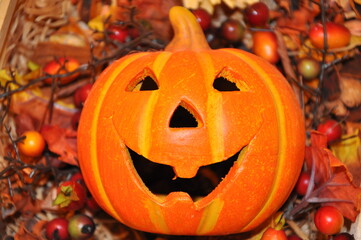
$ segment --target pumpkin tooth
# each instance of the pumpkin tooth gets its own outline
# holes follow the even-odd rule
[[[198,166],[190,165],[186,166],[184,166],[175,168],[175,166],[173,169],[177,177],[183,178],[187,178],[187,179],[195,177],[198,171]]]

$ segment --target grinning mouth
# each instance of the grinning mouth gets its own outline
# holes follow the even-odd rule
[[[153,162],[135,152],[128,147],[128,151],[133,162],[133,164],[139,176],[148,189],[155,195],[160,196],[165,196],[172,192],[186,192],[195,202],[203,198],[212,192],[226,176],[238,158],[241,152],[245,147],[226,160],[221,162],[216,163],[200,167],[195,177],[191,178],[182,178],[176,177],[172,166]]]

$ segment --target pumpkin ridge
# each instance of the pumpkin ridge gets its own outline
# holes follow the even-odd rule
[[[161,208],[160,205],[157,205],[153,203],[150,199],[145,199],[144,201],[144,205],[145,207],[148,211],[149,217],[153,225],[157,230],[157,231],[162,232],[166,234],[170,232],[169,229],[168,224],[167,224]]]
[[[150,149],[152,144],[152,139],[151,135],[152,129],[152,123],[153,115],[156,114],[154,110],[154,106],[158,103],[158,99],[159,95],[158,92],[153,92],[145,108],[147,113],[143,116],[147,116],[141,121],[144,125],[140,126],[143,130],[138,131],[141,135],[138,142],[141,155],[148,158]],[[162,71],[171,56],[171,52],[160,52],[158,56],[154,60],[152,68],[153,72],[158,80]]]
[[[276,89],[272,80],[263,68],[258,65],[253,59],[249,58],[245,59],[247,56],[237,51],[230,49],[220,49],[223,51],[233,54],[238,57],[244,61],[246,61],[256,69],[256,74],[260,75],[260,79],[264,80],[266,86],[268,86],[268,91],[270,91],[276,111],[278,126],[277,126],[279,134],[279,151],[277,165],[274,182],[271,189],[268,197],[262,208],[258,213],[247,226],[243,227],[246,229],[250,227],[254,222],[259,221],[259,217],[261,217],[264,215],[264,211],[268,210],[270,204],[272,204],[272,200],[277,193],[277,188],[279,188],[282,178],[280,172],[285,169],[284,165],[287,160],[287,154],[285,148],[287,144],[287,137],[286,128],[280,126],[286,126],[286,118],[282,98],[278,90]],[[291,188],[289,192],[293,189]],[[277,211],[278,209],[273,210]]]
[[[216,199],[212,201],[210,205],[203,211],[201,219],[197,229],[197,234],[202,235],[203,235],[213,230],[218,221],[218,219],[222,210],[225,202],[218,198],[216,198]]]
[[[207,81],[213,81],[216,76],[215,68],[212,59],[207,51],[197,54],[198,61],[200,62],[201,69],[204,74],[204,78],[206,87],[208,93],[208,97],[206,105],[206,117],[205,122],[207,122],[207,126],[210,142],[210,146],[212,153],[212,162],[214,163],[218,162],[225,157],[224,142],[224,138],[222,128],[223,128],[222,109],[222,94],[218,92],[214,91],[213,86]]]
[[[93,169],[98,169],[97,154],[97,142],[96,144],[98,131],[97,127],[99,118],[98,116],[102,106],[101,102],[104,100],[107,91],[102,91],[102,92],[97,99],[98,103],[93,111],[93,117],[91,122],[91,126],[92,131],[90,132],[91,138],[90,140],[91,142],[90,146],[94,146],[90,150],[90,156],[91,158],[89,162]],[[94,171],[94,177],[97,187],[98,185],[98,190],[102,200],[104,201],[107,207],[107,210],[111,212],[111,214],[121,221],[122,219],[112,206],[113,206],[110,201],[105,191],[104,186],[101,181],[100,173],[98,171]],[[139,53],[134,55],[130,55],[127,59],[122,59],[120,66],[110,73],[110,79],[113,79],[113,81],[109,81],[104,84],[104,89],[108,89],[116,78],[117,75],[127,66],[133,62],[140,57],[144,56],[146,53]],[[105,74],[107,73],[109,72],[105,72]]]

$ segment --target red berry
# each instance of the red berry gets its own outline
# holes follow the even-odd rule
[[[221,29],[221,35],[226,39],[231,42],[236,42],[242,40],[242,39],[244,35],[244,28],[241,23],[237,20],[233,19],[228,19],[222,24]]]
[[[346,232],[342,232],[344,233],[340,233],[329,237],[329,240],[355,240],[354,236]]]
[[[79,61],[77,59],[68,57],[60,57],[59,59],[50,61],[45,65],[43,69],[44,73],[51,75],[62,74],[66,74],[66,73],[75,71],[80,65]],[[79,76],[79,72],[74,73],[69,76],[57,79],[58,83],[61,84],[65,84],[69,83],[73,81]],[[53,79],[49,77],[44,80],[46,84],[52,84]]]
[[[75,215],[69,219],[68,231],[73,240],[79,240],[88,239],[92,237],[96,227],[94,221],[89,216],[82,214],[79,214]]]
[[[127,38],[128,40],[129,33],[128,29],[125,27],[120,26],[116,25],[110,25],[107,30],[108,30],[109,38],[113,39],[114,40],[118,41],[122,43],[126,42]]]
[[[278,51],[278,44],[277,37],[275,33],[270,31],[254,31],[252,37],[253,35],[253,42],[252,51],[254,54],[263,58],[269,62],[273,64],[277,63],[279,61],[280,57]]]
[[[100,206],[98,204],[92,196],[88,197],[87,197],[86,201],[86,205],[87,209],[93,212],[96,212],[100,210]]]
[[[317,228],[320,232],[324,234],[331,235],[338,233],[339,233],[344,224],[344,218],[341,212],[336,208],[332,206],[325,206],[318,209],[314,217],[314,222]]]
[[[68,220],[64,218],[55,218],[47,223],[45,227],[45,234],[47,239],[50,240],[65,240],[69,239],[68,226]]]
[[[86,84],[80,87],[75,91],[74,96],[74,102],[75,106],[79,108],[83,107],[84,103],[86,100],[91,90],[92,86],[91,82]]]
[[[261,240],[287,240],[287,237],[284,231],[282,230],[277,230],[273,228],[269,227],[263,234],[261,238]]]
[[[203,30],[204,31],[205,31],[210,28],[211,24],[211,16],[206,10],[202,9],[199,8],[199,9],[192,10],[192,12],[195,16],[198,22]]]
[[[78,182],[79,183],[83,185],[85,185],[84,179],[82,174],[80,173],[82,172],[77,172],[73,174],[69,180],[72,181]]]
[[[253,27],[264,27],[266,26],[269,19],[269,9],[267,5],[262,2],[257,2],[252,4],[246,8],[244,14],[245,18],[249,25],[251,25]]]
[[[326,135],[327,137],[327,142],[330,143],[341,138],[342,134],[342,129],[341,124],[334,120],[330,119],[325,122],[318,125],[317,130],[318,131]]]
[[[287,236],[287,240],[303,240],[301,238],[296,235],[292,234],[292,235]]]
[[[85,206],[86,196],[86,187],[81,184],[75,181],[68,180],[70,181],[65,181],[60,184],[57,190],[57,196],[53,203],[55,205],[57,205],[67,211],[73,210],[75,211],[80,209],[84,207]]]
[[[326,29],[327,37],[327,45],[329,49],[339,48],[347,46],[350,42],[351,38],[351,34],[349,29],[346,27],[344,25],[332,22],[327,22],[326,21],[325,26],[321,23],[317,23],[313,24],[310,28],[309,34],[310,43],[317,48],[322,49],[324,48],[324,28]]]
[[[301,173],[296,184],[295,189],[298,194],[302,196],[306,194],[310,181],[310,174],[306,172],[301,172]]]
[[[71,119],[71,125],[74,130],[77,130],[78,128],[79,123],[81,114],[81,111],[77,111],[79,112],[74,113]]]

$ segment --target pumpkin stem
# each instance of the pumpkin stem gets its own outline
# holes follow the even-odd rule
[[[205,50],[209,50],[210,48],[207,41],[205,37],[202,29],[197,21],[195,16],[187,9],[183,7],[179,6],[175,6],[170,9],[169,15],[170,21],[174,30],[174,36],[170,43],[166,46],[165,51],[182,51],[189,50],[196,51]]]

